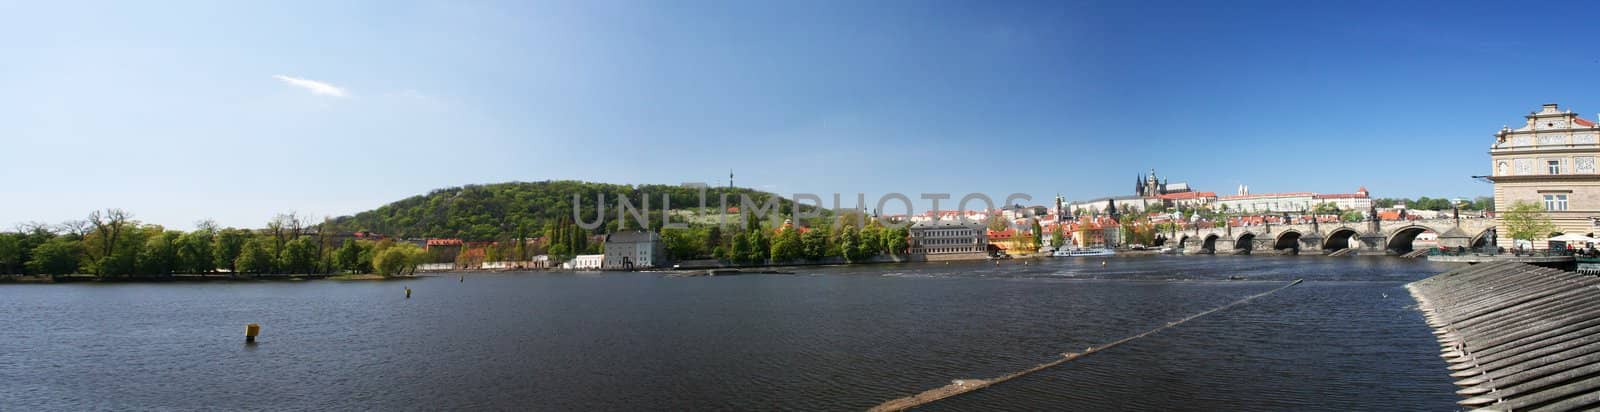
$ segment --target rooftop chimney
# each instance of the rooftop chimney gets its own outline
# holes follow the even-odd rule
[[[1558,113],[1558,104],[1554,103],[1548,103],[1543,105],[1542,106],[1542,113]]]

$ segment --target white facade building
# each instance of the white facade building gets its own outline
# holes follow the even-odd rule
[[[601,254],[593,255],[577,255],[571,260],[562,265],[562,269],[577,270],[598,270],[601,268],[605,255]]]
[[[1244,194],[1219,197],[1217,201],[1217,209],[1233,212],[1246,212],[1275,213],[1309,211],[1318,203],[1313,192],[1294,192],[1292,193],[1253,194]]]
[[[932,221],[918,222],[909,227],[911,253],[918,254],[930,254],[977,253],[986,252],[988,245],[986,227],[980,223],[961,223],[957,220]]]

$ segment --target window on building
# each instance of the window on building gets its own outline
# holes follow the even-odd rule
[[[1545,209],[1551,211],[1563,211],[1567,210],[1567,195],[1563,194],[1544,194]]]
[[[1548,168],[1549,174],[1555,175],[1561,173],[1561,162],[1558,160],[1551,160],[1547,162],[1548,164]]]

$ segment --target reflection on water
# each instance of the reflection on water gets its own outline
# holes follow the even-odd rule
[[[863,409],[960,378],[991,377],[1049,360],[1058,353],[1101,344],[1304,277],[1304,284],[1045,372],[932,405],[928,409],[991,410],[1077,409],[1452,410],[1454,397],[1431,336],[1401,284],[1447,269],[1427,262],[1387,258],[1167,257],[1064,259],[1034,262],[919,264],[793,269],[799,276],[761,275],[708,278],[669,278],[650,273],[472,275],[460,284],[454,275],[401,282],[0,285],[0,356],[0,409],[441,409],[830,409]],[[263,325],[259,346],[244,347],[242,325],[253,322]],[[402,287],[414,289],[413,299],[404,299]]]

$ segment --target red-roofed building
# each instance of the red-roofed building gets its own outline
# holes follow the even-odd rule
[[[461,239],[427,239],[425,243],[424,249],[429,257],[429,263],[448,263],[455,262],[457,257],[461,252],[464,244]]]
[[[1359,188],[1355,193],[1343,194],[1321,194],[1314,196],[1318,204],[1328,203],[1333,205],[1342,211],[1367,211],[1372,205],[1372,200],[1367,190],[1364,186]]]

